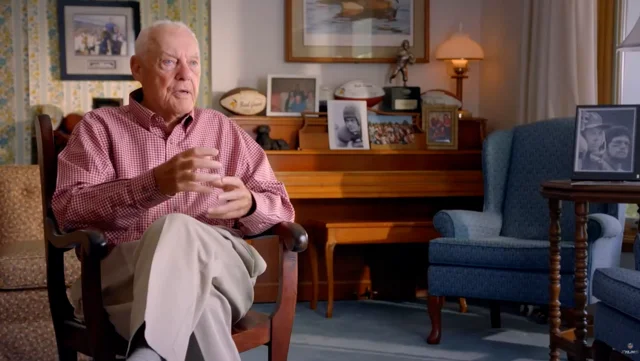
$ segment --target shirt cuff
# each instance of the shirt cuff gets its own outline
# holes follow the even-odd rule
[[[255,209],[252,213],[247,216],[240,218],[239,221],[250,234],[249,235],[259,234],[269,229],[271,226],[269,222],[269,217],[263,213],[268,206],[267,202],[262,194],[251,191],[253,197],[255,201]]]
[[[134,202],[134,204],[142,208],[149,209],[172,198],[161,193],[155,181],[155,177],[152,168],[152,170],[147,171],[130,180],[129,189],[130,195]]]

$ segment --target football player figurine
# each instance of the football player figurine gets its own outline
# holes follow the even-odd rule
[[[389,83],[399,74],[397,73],[402,73],[403,79],[403,86],[405,87],[408,80],[408,65],[412,65],[416,62],[415,57],[409,50],[410,45],[408,40],[404,40],[396,57],[396,63],[395,68],[389,79]]]

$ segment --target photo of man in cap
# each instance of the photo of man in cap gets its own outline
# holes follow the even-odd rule
[[[581,154],[577,170],[590,171],[604,170],[602,158],[605,152],[605,130],[611,126],[604,123],[602,118],[597,112],[583,111],[579,123],[580,133],[578,141]]]
[[[577,134],[574,164],[574,171],[583,172],[598,172],[605,173],[632,172],[634,163],[636,107],[600,107],[598,108],[578,109],[578,113],[576,126],[578,130]]]

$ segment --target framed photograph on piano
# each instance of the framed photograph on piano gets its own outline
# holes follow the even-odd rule
[[[454,105],[449,106],[445,105],[423,105],[422,118],[422,129],[426,134],[426,139],[427,149],[443,149],[458,150],[458,107]]]
[[[407,150],[420,149],[422,144],[418,144],[418,140],[425,141],[420,137],[421,133],[420,127],[416,126],[414,118],[419,117],[419,113],[397,113],[393,114],[375,110],[369,108],[368,115],[368,124],[369,140],[371,149],[405,149]]]
[[[335,150],[370,150],[366,101],[338,100],[329,100],[327,103],[327,121],[330,149]]]

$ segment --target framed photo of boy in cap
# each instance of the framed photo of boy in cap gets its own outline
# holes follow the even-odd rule
[[[327,119],[329,142],[329,148],[333,150],[344,150],[348,149],[359,150],[370,150],[366,101],[336,100],[329,100],[327,103]]]
[[[638,129],[637,121],[640,108],[634,105],[611,105],[601,106],[591,105],[589,106],[578,106],[576,112],[576,127],[574,147],[573,170],[572,180],[595,180],[612,181],[639,180],[636,151],[637,146],[636,141]]]

